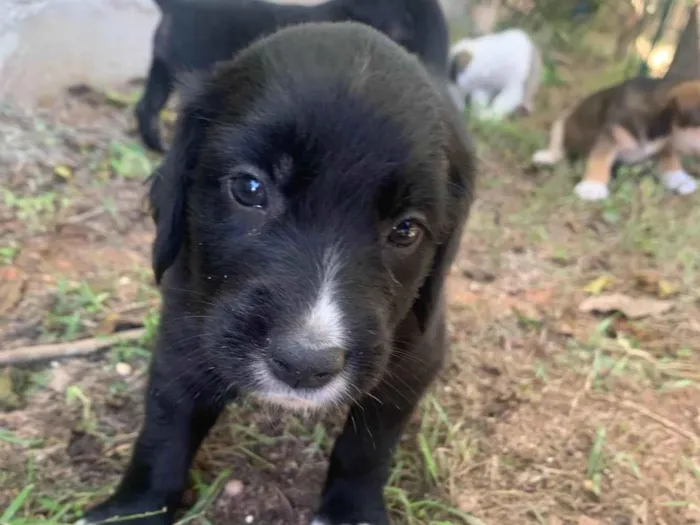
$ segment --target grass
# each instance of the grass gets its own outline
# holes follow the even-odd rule
[[[0,265],[9,265],[13,262],[19,251],[19,245],[14,241],[9,241],[0,247]]]
[[[43,330],[46,338],[66,341],[74,339],[83,334],[90,325],[95,326],[95,319],[106,312],[106,304],[110,297],[110,293],[106,291],[96,291],[86,282],[75,283],[64,279],[58,279],[56,286],[54,304],[52,309],[48,314],[44,322]]]
[[[26,223],[29,229],[35,231],[42,227],[46,221],[54,215],[61,207],[65,207],[67,203],[66,199],[62,199],[53,191],[44,192],[37,195],[32,195],[26,196],[20,195],[7,189],[2,189],[1,199],[4,205],[8,210],[13,211],[18,219]]]
[[[135,178],[138,179],[144,179],[152,173],[154,167],[152,162],[142,146],[133,142],[127,143],[119,141],[113,141],[109,147],[106,165],[115,176],[127,179]]]

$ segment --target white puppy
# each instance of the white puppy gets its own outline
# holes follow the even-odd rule
[[[462,106],[466,96],[470,96],[473,110],[478,118],[502,119],[520,109],[527,113],[533,111],[534,97],[541,82],[542,64],[540,52],[526,33],[518,28],[489,34],[474,38],[464,39],[454,44],[450,51],[450,76],[460,93]]]

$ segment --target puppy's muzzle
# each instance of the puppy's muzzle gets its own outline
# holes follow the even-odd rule
[[[326,385],[343,370],[345,363],[345,350],[337,347],[317,347],[296,343],[289,343],[284,345],[273,345],[268,352],[267,365],[271,373],[279,380],[294,389],[317,389]]]

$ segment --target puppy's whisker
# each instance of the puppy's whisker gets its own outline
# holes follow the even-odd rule
[[[392,351],[392,356],[397,358],[397,360],[409,362],[415,364],[423,364],[428,363],[426,359],[413,353],[409,349],[397,348],[395,347]]]
[[[198,314],[194,315],[186,315],[179,317],[175,318],[176,321],[189,320],[211,320],[215,319],[213,316],[209,315]],[[210,305],[208,306],[212,306],[214,305]]]

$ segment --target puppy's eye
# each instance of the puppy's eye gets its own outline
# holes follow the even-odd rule
[[[232,179],[229,184],[229,190],[231,195],[241,206],[263,208],[267,205],[267,194],[263,182],[254,176],[249,174],[241,174]]]
[[[407,247],[412,245],[421,239],[424,232],[422,224],[417,219],[411,218],[405,218],[393,226],[392,230],[388,237],[388,241],[392,244],[398,247]]]

